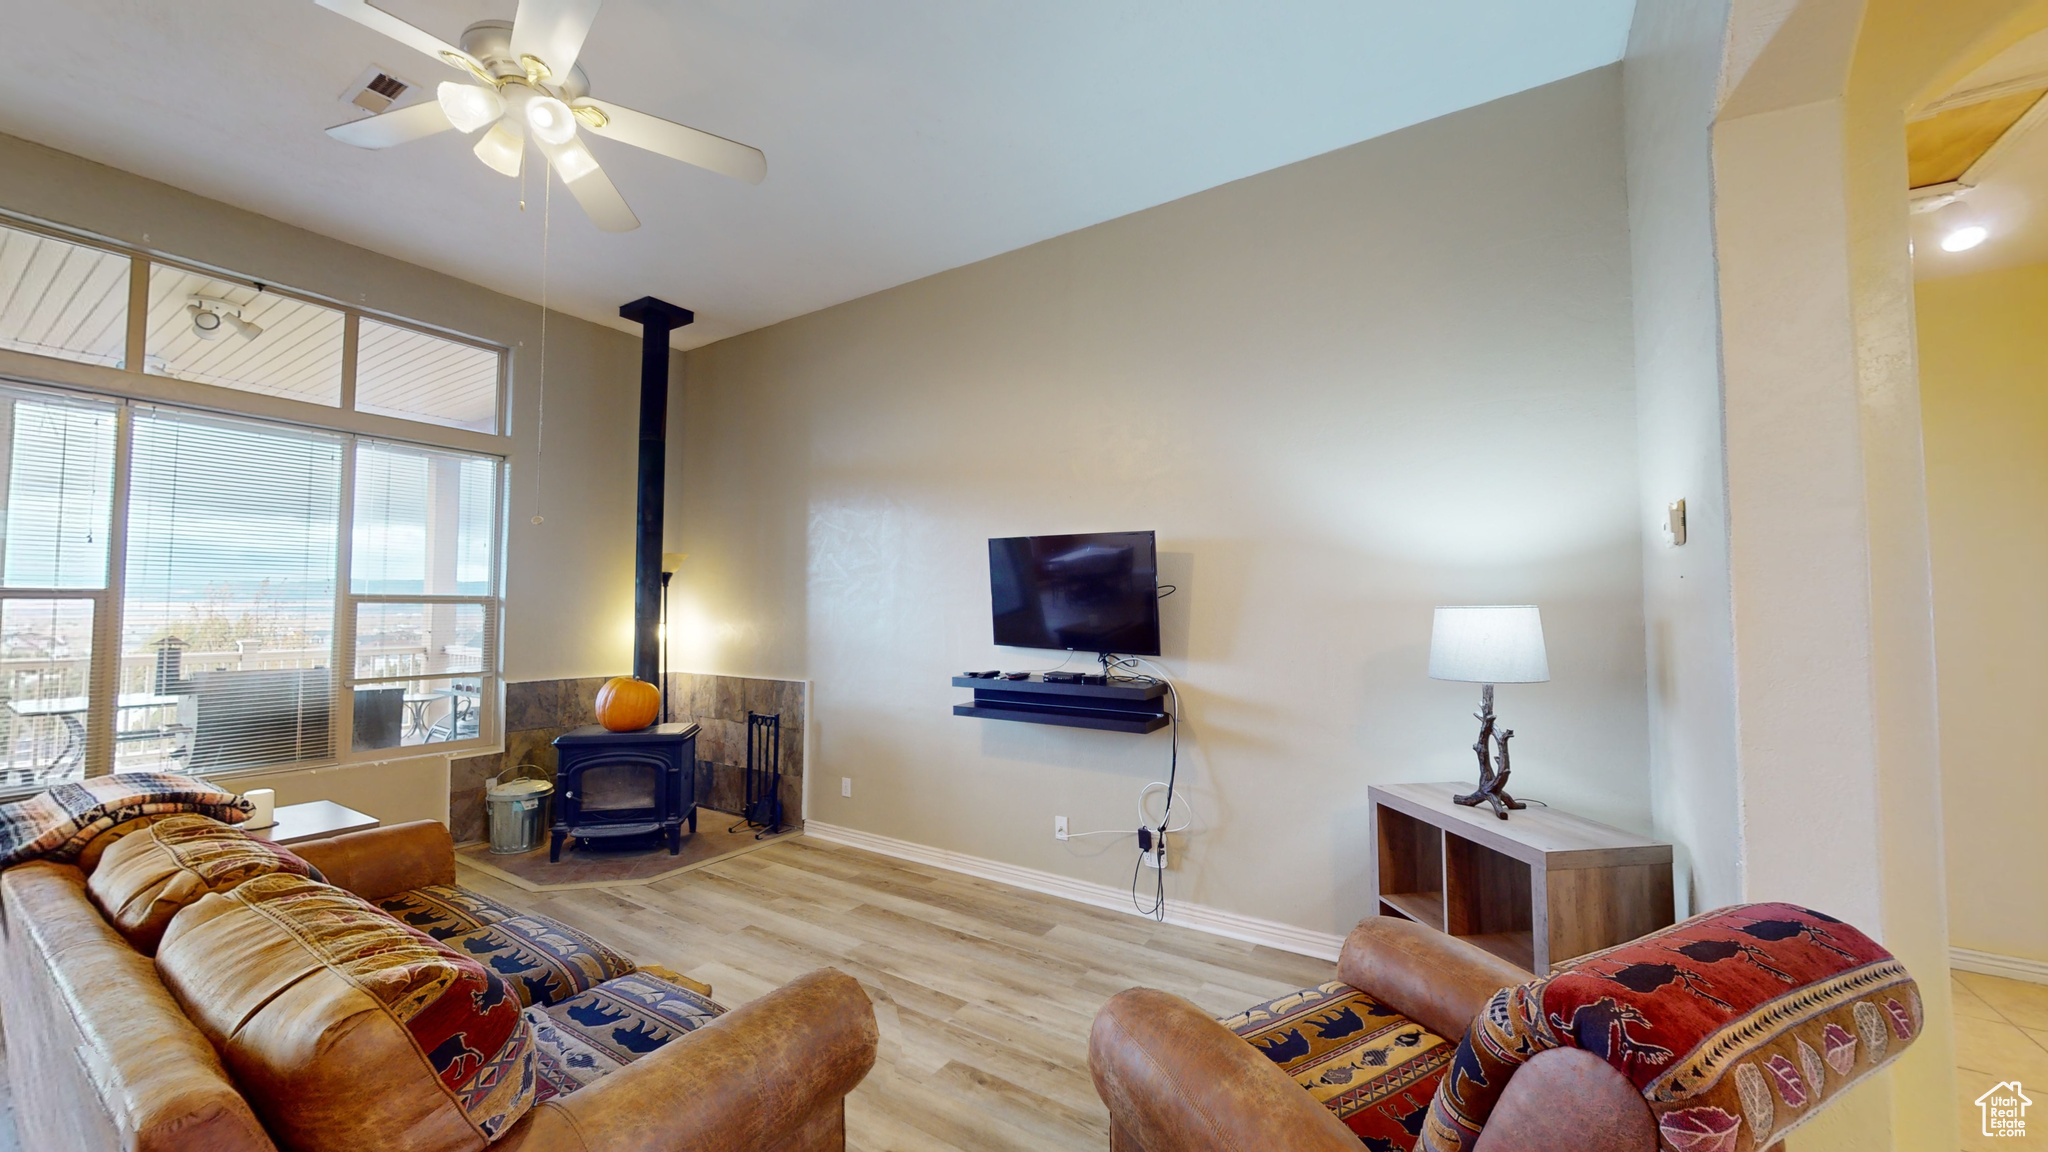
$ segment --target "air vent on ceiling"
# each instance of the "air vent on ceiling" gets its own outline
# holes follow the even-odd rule
[[[381,67],[372,65],[342,94],[342,100],[373,114],[388,111],[415,88],[414,84],[396,76]]]

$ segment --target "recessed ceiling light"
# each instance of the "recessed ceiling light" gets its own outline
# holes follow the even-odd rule
[[[1940,209],[1935,215],[1935,221],[1941,237],[1939,243],[1943,250],[1952,253],[1963,252],[1981,245],[1989,236],[1989,231],[1963,202],[1956,201]]]

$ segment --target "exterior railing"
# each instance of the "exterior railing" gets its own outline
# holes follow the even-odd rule
[[[58,715],[23,716],[6,706],[9,701],[81,699],[89,693],[90,657],[17,655],[0,657],[0,789],[77,777],[82,724]],[[188,650],[182,653],[181,668],[185,676],[207,671],[281,670],[330,666],[333,652],[327,647],[290,649],[249,647],[243,650],[206,652]],[[116,747],[116,764],[126,769],[134,760],[162,760],[173,737],[166,735],[165,707],[156,709],[121,709],[116,716],[117,733],[126,737]],[[407,677],[422,679],[450,677],[446,670],[433,670],[430,649],[423,645],[371,645],[357,648],[358,678]],[[155,691],[156,653],[124,653],[119,662],[117,693],[122,696],[149,695]],[[450,654],[467,654],[451,647]]]

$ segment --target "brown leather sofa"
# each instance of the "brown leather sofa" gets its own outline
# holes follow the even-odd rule
[[[1193,1004],[1161,991],[1134,988],[1115,996],[1096,1018],[1090,1038],[1090,1065],[1097,1088],[1111,1115],[1111,1150],[1121,1152],[1359,1152],[1361,1139],[1261,1052]],[[1658,1130],[1639,1091],[1604,1061],[1576,1048],[1542,1052],[1515,1073],[1478,1142],[1475,1152],[1656,1152]],[[1529,981],[1534,975],[1461,940],[1397,918],[1374,917],[1354,928],[1341,952],[1337,977],[1440,1036],[1459,1037],[1498,989]]]
[[[76,866],[37,862],[0,873],[0,936],[5,936],[0,991],[15,1115],[22,1146],[40,1152],[276,1152],[276,1146],[198,1028],[183,1012],[149,960],[127,944],[87,897],[85,876]],[[844,1149],[844,1098],[873,1065],[878,1038],[871,1005],[856,980],[824,968],[689,1032],[589,1086],[533,1108],[490,1146],[510,1152],[834,1152]],[[455,880],[454,849],[442,824],[426,821],[295,845],[293,851],[322,871],[329,882],[372,901]]]

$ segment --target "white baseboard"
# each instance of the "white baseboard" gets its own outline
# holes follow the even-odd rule
[[[2034,983],[2048,984],[2048,962],[1960,948],[1950,948],[1951,966],[1956,969]]]
[[[832,842],[1126,914],[1138,915],[1127,889],[1089,882],[807,819],[803,834]],[[1166,923],[1334,962],[1338,957],[1344,937],[1183,901],[1168,900]]]

